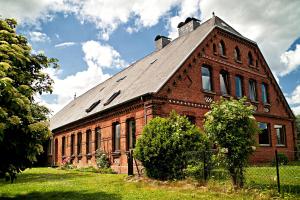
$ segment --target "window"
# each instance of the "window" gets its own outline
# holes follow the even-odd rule
[[[225,44],[222,39],[219,44],[219,47],[220,55],[225,56],[226,56],[226,51]]]
[[[91,133],[92,134],[91,130],[87,130],[86,133],[86,154],[90,154],[91,152],[92,142],[92,138],[91,135],[92,137]]]
[[[277,142],[277,146],[285,146],[286,144],[286,138],[285,131],[285,127],[281,125],[275,125],[274,127],[276,131]]]
[[[136,130],[135,119],[131,119],[127,120],[127,142],[126,149],[127,151],[134,148],[135,147],[136,137]]]
[[[270,146],[270,140],[269,127],[267,123],[259,123],[259,128],[261,129],[261,133],[259,135],[259,144],[262,146]]]
[[[188,115],[186,116],[190,123],[195,125],[196,123],[196,117],[191,115]]]
[[[118,91],[113,94],[112,95],[106,102],[105,104],[104,102],[104,106],[105,106],[112,102],[121,92],[121,90]]]
[[[71,143],[70,154],[71,156],[75,155],[75,136],[73,133],[71,136]]]
[[[262,91],[262,100],[264,104],[267,104],[268,102],[268,88],[267,84],[263,83],[262,83],[261,87]]]
[[[249,79],[249,97],[251,101],[257,101],[256,85],[256,81],[251,79],[250,81]]]
[[[213,53],[216,54],[217,54],[216,44],[213,44]]]
[[[202,87],[203,89],[208,91],[212,91],[211,74],[210,68],[205,66],[202,66]]]
[[[85,110],[87,113],[92,111],[99,103],[100,105],[101,100],[97,100],[97,101],[93,103],[90,107]]]
[[[114,152],[119,151],[120,151],[120,123],[116,122],[117,123],[113,123],[113,150]]]
[[[77,135],[77,155],[81,155],[82,153],[82,134],[80,131]]]
[[[228,95],[229,93],[229,81],[228,72],[224,71],[221,71],[220,74],[220,87],[222,95]]]
[[[48,149],[47,153],[48,151],[48,155],[52,155],[52,140],[53,142],[52,138],[48,140],[48,146],[47,151]]]
[[[98,126],[95,130],[95,152],[96,150],[101,148],[101,130]]]
[[[65,147],[66,139],[64,135],[62,138],[62,156],[65,156]]]
[[[253,66],[253,57],[251,52],[249,52],[248,55],[248,64]]]
[[[241,61],[241,57],[239,48],[237,47],[235,47],[234,52],[234,57],[235,61]]]
[[[241,98],[243,95],[243,90],[242,77],[240,76],[236,76],[235,79],[235,94],[237,98]]]

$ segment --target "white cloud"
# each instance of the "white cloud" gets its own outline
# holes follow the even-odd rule
[[[288,102],[290,104],[292,109],[296,115],[300,114],[300,85],[298,85],[290,95],[285,95]]]
[[[300,115],[300,106],[295,106],[297,107],[292,107],[292,109],[295,115]]]
[[[85,60],[87,64],[87,69],[68,76],[64,78],[60,78],[61,71],[54,70],[52,69],[47,71],[55,82],[53,90],[53,94],[57,97],[54,101],[47,101],[47,98],[44,96],[36,98],[40,103],[48,107],[55,113],[61,109],[69,102],[74,98],[75,92],[77,96],[81,95],[89,89],[97,85],[105,80],[111,76],[103,71],[103,69],[106,68],[123,67],[126,63],[123,59],[122,61],[120,54],[109,45],[104,45],[98,42],[94,41],[88,41],[82,44],[82,49],[85,55]]]
[[[29,32],[29,39],[33,42],[46,42],[50,41],[50,39],[46,34],[41,32],[33,31],[34,32]]]
[[[68,47],[72,46],[76,44],[75,42],[63,42],[65,43],[60,43],[55,45],[56,48],[61,48]]]
[[[287,68],[283,69],[281,74],[284,75],[285,75],[296,69],[300,66],[300,45],[296,45],[296,49],[295,50],[291,50],[286,52],[282,54],[280,58],[282,63],[284,63],[286,67]]]
[[[257,42],[261,49],[267,61],[274,72],[279,75],[283,75],[287,73],[286,67],[280,63],[280,57],[294,40],[300,36],[300,28],[299,24],[300,12],[300,0],[291,0],[287,1],[283,0],[272,1],[264,0],[257,1],[247,0],[242,1],[238,0],[200,0],[200,6],[202,19],[207,19],[211,17],[213,11],[220,17],[226,21],[242,34],[247,37]]]

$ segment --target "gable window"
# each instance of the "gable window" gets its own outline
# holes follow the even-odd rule
[[[73,133],[71,136],[71,145],[70,152],[71,156],[74,156],[75,154],[75,136]]]
[[[261,87],[262,91],[262,100],[264,104],[267,104],[268,102],[268,88],[267,84],[263,83],[262,83]]]
[[[219,49],[221,57],[222,56],[226,56],[226,51],[225,44],[223,40],[221,40],[219,44]]]
[[[112,128],[113,126],[113,152],[121,151],[120,150],[120,123],[118,122],[114,122]]]
[[[95,151],[101,148],[101,130],[98,126],[95,130]]]
[[[229,93],[229,79],[228,75],[229,76],[227,71],[222,70],[220,73],[220,84],[221,94],[224,95],[228,95]]]
[[[66,139],[64,135],[62,138],[62,156],[65,156],[65,147]]]
[[[248,64],[252,66],[253,66],[253,57],[251,52],[248,52]]]
[[[286,144],[285,126],[281,125],[276,125],[274,126],[276,133],[277,141],[277,145],[275,146],[285,146]]]
[[[241,98],[243,96],[243,92],[242,77],[240,76],[235,76],[235,94],[237,98]]]
[[[127,138],[126,150],[129,151],[131,149],[135,148],[136,138],[136,130],[135,119],[130,119],[126,121],[127,125],[127,136],[126,140]]]
[[[217,51],[216,44],[213,44],[213,53],[216,54],[217,54]]]
[[[207,66],[202,66],[201,73],[202,71],[202,86],[203,90],[210,91],[212,91],[212,84],[211,71],[209,67]]]
[[[82,134],[80,131],[77,135],[77,155],[81,155],[82,153]]]
[[[249,82],[249,97],[251,101],[257,101],[256,85],[256,81],[252,79],[250,79]]]
[[[91,138],[92,131],[91,130],[87,130],[86,133],[86,154],[91,154],[91,150],[92,144],[91,146],[92,142],[92,136]]]
[[[234,52],[234,57],[235,61],[241,61],[241,57],[239,48],[237,47],[235,47]]]
[[[259,135],[259,144],[262,146],[270,146],[270,136],[269,125],[267,123],[263,123],[259,122],[259,128],[261,129],[261,133]]]

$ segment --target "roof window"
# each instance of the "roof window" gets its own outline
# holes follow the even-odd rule
[[[85,110],[87,113],[91,112],[101,101],[102,100],[97,100],[99,101],[94,102],[89,108]]]
[[[121,92],[121,90],[120,90],[116,92],[105,102],[107,103],[104,103],[104,107],[105,106],[112,102]]]

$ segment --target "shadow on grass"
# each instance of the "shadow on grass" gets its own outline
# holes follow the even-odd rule
[[[80,192],[74,191],[68,191],[64,192],[58,191],[53,191],[51,192],[33,192],[28,194],[13,196],[15,197],[9,197],[8,195],[4,194],[0,197],[0,200],[46,200],[50,199],[53,200],[62,200],[66,199],[77,200],[120,200],[121,198],[122,197],[116,194],[110,194],[102,192],[89,193],[83,192],[85,191]]]
[[[295,195],[300,196],[300,185],[294,185],[284,184],[280,184],[280,187],[281,193],[290,193]],[[278,191],[277,184],[267,184],[251,182],[252,183],[248,183],[245,185],[251,188],[256,188],[264,190],[265,189],[272,189]]]

